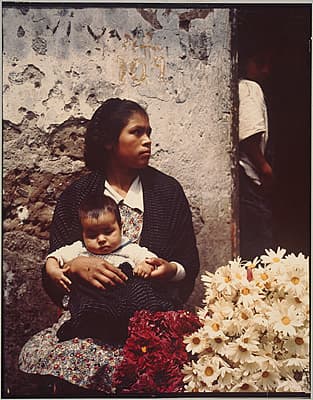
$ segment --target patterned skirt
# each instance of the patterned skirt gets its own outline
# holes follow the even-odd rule
[[[57,338],[56,333],[62,324],[70,318],[70,311],[65,311],[53,326],[42,331],[33,336],[24,346],[21,351],[19,358],[19,366],[20,370],[26,373],[42,375],[51,375],[69,382],[75,385],[92,390],[101,391],[107,393],[114,393],[114,387],[112,387],[112,377],[115,368],[122,360],[123,347],[105,344],[97,339],[80,339],[76,338],[62,342]]]

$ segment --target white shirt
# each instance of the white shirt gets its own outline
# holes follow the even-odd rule
[[[139,209],[142,212],[144,212],[143,189],[141,181],[138,175],[132,183],[124,199],[108,182],[109,181],[105,181],[105,185],[104,194],[112,198],[118,205],[121,201],[128,206],[135,209]],[[177,281],[181,280],[185,277],[186,273],[184,267],[179,263],[175,261],[170,261],[175,263],[177,267],[177,271],[175,276],[170,281]]]
[[[100,255],[96,255],[114,265],[119,265],[124,262],[128,262],[132,266],[133,270],[137,264],[143,261],[147,258],[158,257],[146,248],[139,245],[131,242],[127,237],[122,237],[121,244],[118,248],[111,253],[107,254]],[[47,258],[52,257],[56,259],[61,267],[66,263],[70,261],[79,256],[89,256],[94,255],[88,251],[82,241],[77,241],[69,245],[64,246],[49,254]]]
[[[261,138],[261,144],[260,144],[262,153],[264,154],[266,144],[268,140],[268,123],[267,110],[263,92],[258,83],[244,79],[239,81],[239,142],[257,133],[262,133]],[[261,180],[253,164],[249,159],[246,154],[240,151],[239,160],[239,164],[244,168],[245,172],[257,185],[261,185]]]

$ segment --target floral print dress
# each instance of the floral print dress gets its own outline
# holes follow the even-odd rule
[[[76,338],[67,341],[61,342],[57,338],[56,334],[59,328],[70,316],[69,311],[64,311],[57,322],[50,327],[41,331],[29,339],[22,349],[19,358],[19,366],[20,370],[26,373],[42,375],[51,375],[69,382],[78,386],[92,390],[101,391],[107,393],[114,393],[115,389],[112,384],[112,376],[116,366],[123,360],[123,346],[110,345],[93,338],[82,339]],[[123,234],[133,241],[138,243],[143,222],[143,212],[129,207],[121,202],[119,206],[123,224]]]

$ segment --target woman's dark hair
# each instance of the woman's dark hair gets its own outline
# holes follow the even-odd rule
[[[78,211],[80,220],[87,217],[90,218],[98,219],[100,215],[106,212],[109,212],[115,215],[117,221],[120,228],[122,227],[121,217],[118,206],[114,200],[108,196],[104,195],[98,195],[92,194],[85,197],[81,203]]]
[[[134,101],[117,98],[111,98],[107,100],[96,110],[88,124],[85,136],[85,148],[84,157],[87,168],[94,171],[103,171],[105,168],[105,146],[115,144],[118,142],[119,136],[122,130],[127,124],[132,115],[137,112],[147,116],[147,113],[144,108]]]

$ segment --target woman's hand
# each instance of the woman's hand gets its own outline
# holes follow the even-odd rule
[[[172,263],[165,260],[161,258],[150,258],[145,260],[147,263],[152,265],[156,268],[151,272],[150,277],[152,279],[156,279],[169,280],[173,278],[176,274],[177,270],[177,267],[175,263]]]
[[[69,266],[69,270],[72,275],[77,275],[82,279],[86,281],[95,287],[103,290],[109,286],[114,286],[117,284],[123,284],[128,278],[120,269],[112,265],[106,261],[101,259],[97,257],[92,257],[80,256],[65,264]]]

